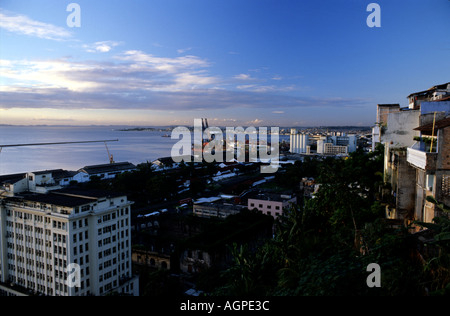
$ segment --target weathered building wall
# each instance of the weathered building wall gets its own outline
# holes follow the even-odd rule
[[[406,111],[403,111],[391,113],[388,116],[388,120],[387,127],[383,131],[381,137],[381,143],[389,143],[391,148],[407,147],[411,147],[414,143],[414,136],[420,136],[419,131],[414,131],[414,128],[418,127],[419,125],[420,110],[410,110]]]

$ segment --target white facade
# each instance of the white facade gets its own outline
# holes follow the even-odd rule
[[[357,147],[357,135],[333,135],[331,136],[324,136],[320,138],[317,142],[317,153],[322,154],[341,154],[345,155],[351,152],[356,151]]]
[[[54,296],[69,296],[102,295],[115,291],[138,296],[138,280],[132,277],[131,262],[130,203],[125,196],[104,197],[59,192],[61,193],[37,194],[20,197],[12,197],[4,198],[0,207],[0,281],[17,289],[21,292]],[[74,264],[74,269],[70,269],[70,264]]]
[[[290,152],[293,153],[307,153],[307,148],[309,145],[309,135],[300,133],[301,134],[297,133],[297,129],[291,129],[290,140]]]

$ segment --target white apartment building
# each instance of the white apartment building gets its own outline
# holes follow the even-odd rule
[[[348,153],[356,151],[357,147],[357,135],[327,135],[329,136],[324,136],[320,138],[317,142],[317,153],[322,154],[338,155],[337,154],[347,155]]]
[[[14,196],[0,198],[0,295],[31,295],[70,296],[103,295],[114,292],[132,295],[138,295],[139,288],[138,279],[132,275],[131,256],[130,207],[132,203],[123,195],[112,195],[106,192],[94,191],[83,192],[66,189],[54,191],[44,194],[24,192]]]

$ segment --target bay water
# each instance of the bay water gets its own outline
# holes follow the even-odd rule
[[[130,127],[112,126],[0,126],[0,147],[4,145],[38,143],[71,142],[81,141],[118,140],[113,142],[107,142],[107,148],[103,142],[95,143],[89,143],[16,147],[3,147],[0,153],[0,175],[55,169],[77,170],[88,165],[105,164],[109,163],[108,150],[116,162],[123,162],[127,161],[136,164],[149,161],[150,162],[158,158],[170,156],[172,147],[178,140],[173,140],[169,137],[161,137],[171,132],[156,130],[145,130],[141,131],[131,130],[123,131]]]

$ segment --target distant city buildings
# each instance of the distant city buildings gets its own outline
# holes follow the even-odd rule
[[[356,151],[358,144],[358,135],[354,134],[348,134],[344,132],[327,132],[326,135],[311,135],[301,132],[294,128],[290,130],[290,153],[295,154],[310,154],[314,153],[322,155],[346,155],[349,153]],[[312,151],[312,147],[316,147],[315,151]]]
[[[328,135],[320,138],[317,142],[317,153],[321,154],[330,155],[336,155],[341,154],[345,155],[351,152],[356,151],[357,147],[357,135],[347,135],[344,133],[333,133],[332,135]]]

